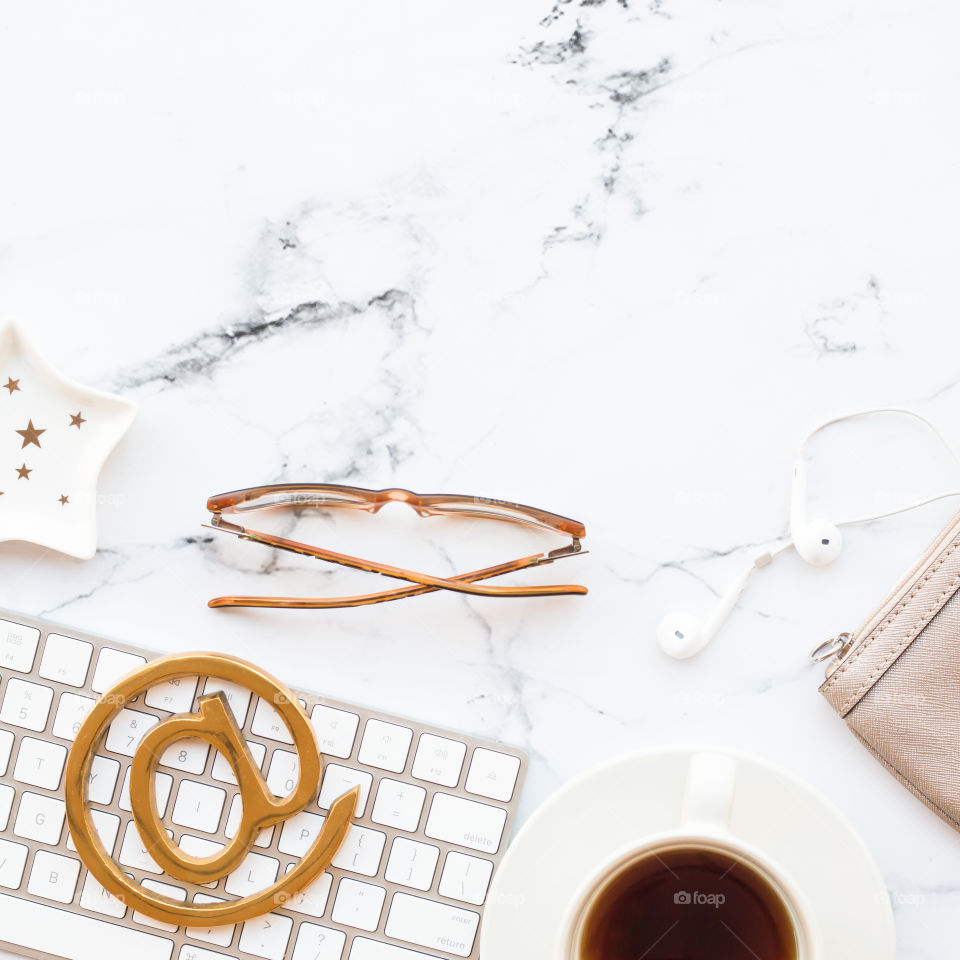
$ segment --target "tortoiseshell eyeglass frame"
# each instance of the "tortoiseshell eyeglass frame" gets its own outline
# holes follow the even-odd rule
[[[337,484],[280,484],[243,489],[211,497],[206,504],[212,515],[210,528],[269,546],[409,582],[412,586],[362,595],[326,598],[234,596],[217,597],[208,602],[211,607],[277,607],[311,609],[357,606],[408,598],[441,589],[477,596],[502,597],[531,597],[587,594],[586,586],[570,584],[543,585],[530,587],[481,585],[481,581],[581,553],[585,528],[580,522],[538,508],[496,499],[444,494],[419,495],[403,488],[371,489]],[[238,515],[266,509],[293,509],[309,507],[324,509],[354,509],[374,513],[390,502],[408,503],[420,516],[460,516],[510,522],[569,536],[572,541],[564,547],[453,577],[438,577],[346,555],[248,528],[224,519],[223,514]]]

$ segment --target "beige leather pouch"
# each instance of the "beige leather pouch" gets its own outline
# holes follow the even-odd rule
[[[956,516],[870,618],[854,634],[843,635],[813,651],[815,659],[831,658],[821,692],[858,738],[908,788],[949,823],[960,829],[960,576],[960,515]]]

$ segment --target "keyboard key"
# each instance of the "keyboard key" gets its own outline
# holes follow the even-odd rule
[[[84,909],[119,919],[125,915],[126,907],[124,903],[112,895],[88,872],[85,878],[80,897],[79,904]]]
[[[364,814],[373,778],[371,774],[336,764],[326,764],[324,771],[322,783],[318,798],[318,806],[323,809],[329,810],[332,803],[342,795],[357,785],[361,786],[356,806],[355,816],[360,819]]]
[[[158,719],[154,715],[145,713],[127,708],[123,708],[111,722],[106,736],[105,745],[107,750],[127,756],[132,757],[135,753],[143,737],[149,729],[157,723]]]
[[[385,888],[347,878],[342,878],[339,884],[331,918],[334,922],[372,932],[376,930],[379,924],[386,894]]]
[[[251,725],[251,732],[259,736],[289,744],[293,742],[285,723],[278,712],[272,704],[259,697]]]
[[[13,833],[22,838],[54,846],[59,842],[65,818],[65,805],[63,801],[56,798],[44,796],[30,792],[22,792]]]
[[[64,692],[61,696],[52,728],[53,735],[72,742],[75,738],[83,721],[96,701],[92,698]]]
[[[220,822],[226,797],[226,790],[188,780],[183,780],[180,785],[171,818],[176,824],[209,833],[216,833]]]
[[[465,791],[496,800],[507,802],[512,798],[521,762],[517,757],[478,747],[474,752],[470,768],[465,783]]]
[[[182,902],[186,901],[186,890],[166,883],[152,880],[148,878],[142,881],[142,886],[151,891]],[[174,932],[178,929],[177,925],[153,919],[138,911],[134,911],[132,916],[135,921],[144,925],[169,932]]]
[[[439,895],[479,906],[484,903],[493,869],[493,863],[487,860],[466,855],[452,850],[447,855],[438,889]]]
[[[320,753],[346,759],[351,756],[360,718],[352,713],[319,704],[312,709],[311,719],[318,741]]]
[[[405,766],[412,738],[412,729],[375,719],[369,719],[366,724],[358,756],[358,762],[397,773],[402,772]]]
[[[0,838],[0,886],[13,889],[18,889],[21,883],[28,850],[27,846]]]
[[[56,634],[49,634],[45,642],[44,649],[38,672],[40,677],[77,687],[83,686],[88,670],[93,649],[93,645],[88,642]]]
[[[135,958],[139,960],[170,960],[173,947],[171,940],[54,907],[0,894],[0,914],[3,918],[3,939],[8,942],[29,949],[75,960],[103,960],[107,958]]]
[[[426,836],[478,850],[490,854],[496,853],[499,848],[506,819],[506,810],[443,793],[438,793],[434,797],[424,830]]]
[[[243,896],[261,891],[277,879],[280,864],[278,860],[257,853],[249,852],[237,868],[228,875],[225,885],[226,892]]]
[[[145,657],[105,647],[100,652],[91,685],[92,690],[97,693],[102,693],[114,686],[117,681],[146,662]]]
[[[349,960],[436,960],[435,955],[428,955],[417,951],[363,938],[354,938],[352,945]]]
[[[455,787],[459,780],[467,748],[464,743],[430,734],[424,734],[420,737],[411,772],[413,777],[448,787]]]
[[[236,834],[239,828],[242,817],[242,796],[238,794],[233,797],[224,830],[225,836],[231,840]],[[260,830],[254,841],[255,846],[268,847],[273,839],[274,826]]]
[[[299,857],[303,856],[318,836],[325,821],[325,817],[305,811],[301,811],[283,821],[278,847],[280,852]]]
[[[74,895],[81,865],[79,860],[67,857],[44,850],[38,850],[35,855],[27,890],[34,895],[64,903],[70,903]]]
[[[173,776],[158,771],[154,776],[157,807],[158,813],[162,818],[165,814],[173,783]],[[132,811],[129,794],[130,767],[126,771],[118,800],[119,807],[128,812]]]
[[[178,960],[233,960],[233,958],[224,954],[198,947],[188,944],[184,944],[181,948],[178,956]],[[188,928],[188,935],[190,930],[195,928]],[[223,946],[229,946],[229,942]]]
[[[208,678],[205,683],[203,693],[209,693],[221,690],[225,695],[238,726],[242,729],[244,725],[250,699],[252,694],[248,689],[240,685],[218,678]]]
[[[480,919],[479,914],[441,903],[398,892],[393,899],[384,931],[388,936],[417,945],[467,958],[471,954]]]
[[[15,795],[13,787],[8,785],[0,784],[0,831],[6,830],[9,820],[9,816]]]
[[[114,759],[95,755],[91,763],[88,778],[88,796],[91,803],[109,804],[112,799],[120,769],[120,763]]]
[[[299,775],[299,760],[297,754],[286,750],[275,750],[271,759],[269,770],[266,780],[270,791],[278,797],[284,797],[291,793],[296,787]]]
[[[207,858],[215,856],[224,849],[224,844],[205,838],[198,837],[188,834],[183,834],[178,843],[179,848],[185,853],[198,858]],[[216,888],[218,880],[200,885],[209,888]],[[195,901],[198,897],[207,895],[196,894]],[[210,902],[214,902],[211,898]]]
[[[202,774],[205,768],[210,747],[208,743],[198,738],[187,738],[170,743],[162,753],[160,759],[160,765],[196,775]]]
[[[271,960],[283,960],[289,940],[293,922],[292,919],[275,913],[271,913],[245,922],[239,939],[238,946],[240,950]]]
[[[229,947],[234,935],[235,925],[231,924],[209,927],[186,927],[186,933],[189,937],[224,947]],[[193,902],[197,904],[220,903],[225,901],[221,898],[199,893],[194,896]],[[197,948],[189,948],[199,950],[200,954],[219,958],[223,955],[213,953]],[[184,960],[184,954],[182,949],[180,957]]]
[[[5,620],[0,620],[0,667],[26,673],[31,671],[40,636],[40,630],[28,626]]]
[[[427,791],[421,787],[387,778],[383,778],[380,782],[375,803],[370,818],[376,823],[411,832],[416,830],[419,823]]]
[[[11,751],[14,740],[14,736],[10,731],[4,730],[0,730],[0,777],[6,774]]]
[[[299,929],[295,946],[291,960],[341,960],[346,938],[343,932],[310,923],[302,923]]]
[[[91,809],[90,814],[95,828],[108,854],[112,856],[120,825],[120,817],[100,810]],[[67,844],[67,849],[76,852],[76,848],[68,829]]]
[[[118,859],[121,864],[146,872],[157,874],[162,874],[163,872],[144,847],[139,832],[134,821],[132,819],[127,823]],[[172,831],[167,830],[168,835],[172,837]]]
[[[0,712],[0,722],[38,732],[45,728],[53,696],[53,692],[51,688],[15,678],[11,678],[8,682]]]
[[[327,905],[332,882],[332,875],[325,871],[298,893],[292,896],[283,906],[287,910],[318,918],[322,917]],[[286,872],[293,870],[296,864],[290,863]]]
[[[378,831],[355,825],[351,825],[343,842],[332,861],[332,866],[374,878],[378,872],[386,840],[386,835]]]
[[[393,842],[384,877],[387,881],[428,892],[432,885],[440,852],[438,847],[401,837],[396,837]]]
[[[172,713],[193,713],[194,698],[199,678],[195,677],[184,677],[164,681],[151,687],[146,693],[144,699],[147,705],[156,708],[166,710]]]
[[[67,753],[66,748],[58,744],[30,737],[22,737],[13,776],[17,781],[55,791],[59,785]]]
[[[224,755],[217,751],[215,757],[211,773],[213,778],[222,782],[237,785],[237,780],[232,768]],[[258,768],[262,770],[266,752],[265,745],[253,741],[245,741]]]

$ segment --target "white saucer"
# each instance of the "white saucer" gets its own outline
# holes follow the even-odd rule
[[[588,877],[617,852],[648,835],[677,828],[691,755],[700,752],[724,752],[738,758],[737,787],[731,819],[731,831],[759,848],[788,869],[819,920],[825,946],[824,960],[849,960],[854,957],[894,960],[896,953],[894,923],[886,886],[869,850],[842,814],[815,790],[784,771],[736,751],[720,751],[715,748],[676,747],[626,756],[585,773],[554,794],[519,831],[496,873],[487,902],[480,943],[481,960],[521,957],[525,960],[553,960],[555,939],[568,903]]]
[[[32,542],[84,560],[94,555],[96,548],[97,479],[104,462],[135,416],[135,404],[125,399],[83,386],[56,373],[37,352],[16,325],[0,328],[0,541],[15,540]]]

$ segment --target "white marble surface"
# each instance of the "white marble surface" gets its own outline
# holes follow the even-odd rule
[[[821,789],[850,817],[876,855],[895,898],[901,957],[940,959],[955,953],[960,837],[909,796],[864,752],[817,694],[819,672],[805,657],[819,639],[857,624],[952,511],[949,504],[851,532],[839,563],[814,571],[790,554],[762,575],[715,644],[692,664],[666,661],[652,638],[658,617],[675,604],[705,611],[756,548],[785,533],[790,464],[803,432],[828,414],[876,404],[911,404],[956,437],[960,422],[956,273],[960,198],[955,7],[937,2],[589,0],[488,0],[486,4],[380,3],[100,4],[8,7],[0,17],[0,317],[19,320],[64,374],[137,400],[141,414],[102,475],[101,552],[83,563],[21,545],[0,545],[0,604],[165,650],[216,648],[244,655],[308,687],[525,745],[534,757],[523,816],[578,770],[623,751],[688,739],[736,746],[782,764]],[[233,541],[215,543],[201,526],[208,494],[278,480],[337,481],[472,493],[531,502],[584,519],[591,554],[530,576],[588,583],[587,599],[502,601],[436,595],[368,609],[325,612],[215,612],[204,605],[215,593],[336,591],[358,581]],[[812,493],[833,517],[960,483],[960,470],[907,424],[889,422],[825,437],[813,450]],[[367,546],[383,558],[448,573],[522,554],[531,541],[510,531],[462,531],[393,510],[373,522],[308,529],[333,545]]]

